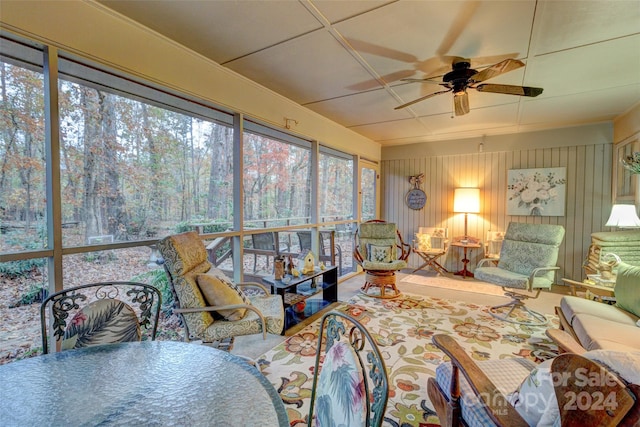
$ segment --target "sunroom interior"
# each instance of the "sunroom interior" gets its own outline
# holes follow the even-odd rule
[[[510,2],[315,1],[233,2],[92,1],[2,1],[0,12],[3,119],[0,173],[0,273],[4,288],[0,308],[22,310],[42,292],[103,280],[152,280],[163,273],[155,244],[168,234],[196,230],[203,236],[211,261],[237,281],[257,280],[272,274],[276,256],[299,256],[302,245],[297,233],[311,231],[311,250],[340,267],[341,281],[365,279],[353,259],[354,232],[363,221],[380,219],[395,223],[404,241],[412,244],[419,227],[444,227],[450,236],[471,236],[483,245],[489,232],[504,232],[510,222],[563,225],[566,233],[558,255],[556,279],[583,281],[593,233],[617,230],[606,224],[614,204],[640,205],[640,180],[620,163],[621,157],[640,151],[640,8],[637,1],[605,2],[516,1]],[[471,112],[456,117],[449,92],[404,109],[393,108],[437,90],[437,85],[404,82],[402,78],[437,78],[449,70],[453,58],[471,58],[471,66],[481,69],[509,58],[523,60],[527,66],[495,79],[497,83],[543,87],[544,92],[535,99],[470,91]],[[557,203],[510,205],[508,200],[515,171],[530,169],[562,174]],[[484,250],[461,251],[452,246],[439,261],[448,272],[474,266],[486,255]],[[30,319],[25,315],[24,324],[7,327],[0,363],[12,360],[10,353],[38,352],[18,332]],[[455,189],[479,188],[479,211],[454,211]],[[411,206],[406,193],[417,188],[425,193],[424,205]],[[257,247],[251,238],[260,235],[276,236],[273,246]],[[408,273],[424,263],[415,252],[408,259]]]

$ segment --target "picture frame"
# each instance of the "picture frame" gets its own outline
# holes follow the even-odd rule
[[[640,152],[640,133],[636,133],[613,146],[613,155],[612,194],[612,204],[630,202],[637,203],[640,196],[640,175],[634,174],[622,165],[621,160],[625,157],[631,155],[636,152]]]
[[[507,191],[507,215],[540,216],[564,216],[566,201],[566,167],[552,167],[550,168],[515,169],[508,170]]]

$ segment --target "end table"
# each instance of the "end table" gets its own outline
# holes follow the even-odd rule
[[[468,270],[467,265],[470,261],[467,256],[467,251],[470,249],[477,249],[483,246],[475,239],[470,238],[466,241],[462,240],[455,241],[450,245],[456,247],[463,248],[463,257],[462,261],[463,263],[463,269],[453,274],[462,276],[463,278],[470,277],[474,278],[474,274]]]

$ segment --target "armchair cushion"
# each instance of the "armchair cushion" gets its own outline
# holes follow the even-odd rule
[[[214,322],[205,329],[201,338],[208,342],[221,340],[230,336],[235,336],[255,334],[262,332],[261,322],[257,312],[248,309],[246,315],[238,321],[232,322],[219,321]],[[280,334],[284,326],[284,310],[281,298],[277,295],[269,295],[267,296],[257,296],[249,298],[251,304],[262,313],[265,319],[267,332],[273,334]]]
[[[502,269],[498,267],[481,267],[476,270],[475,275],[477,279],[491,282],[492,283],[510,288],[527,289],[530,276],[522,274]]]
[[[365,260],[362,264],[363,269],[368,270],[391,271],[395,271],[400,270],[406,267],[407,265],[406,261],[400,260],[395,260],[391,262],[374,262]]]
[[[242,291],[236,285],[229,281],[224,281],[214,275],[204,274],[197,275],[197,283],[204,297],[210,306],[216,306],[242,304],[250,303]],[[223,310],[216,312],[227,320],[232,321],[240,320],[246,315],[247,308],[236,308],[238,309]]]
[[[392,261],[392,253],[394,246],[390,245],[380,246],[372,244],[367,244],[367,249],[368,261],[376,263],[388,263]]]
[[[522,358],[511,358],[509,359],[478,361],[478,365],[487,376],[491,379],[498,390],[505,396],[517,389],[523,377],[527,376],[536,366],[532,361]],[[459,377],[460,391],[463,397],[460,401],[462,417],[470,427],[475,426],[480,427],[495,426],[485,408],[484,402],[474,393],[465,377],[461,373]],[[451,400],[450,389],[452,368],[450,362],[440,363],[436,369],[436,381],[440,388],[445,394],[447,398]]]
[[[140,341],[141,337],[140,325],[136,314],[133,308],[124,302],[113,299],[101,299],[91,303],[78,312],[68,324],[64,334],[62,345],[63,350],[86,347],[93,345],[108,344],[120,342],[127,342]]]
[[[526,242],[511,240],[504,240],[502,246],[498,268],[519,274],[528,277],[533,271],[536,268],[544,266],[554,266],[557,260],[558,248],[555,246],[530,242]],[[554,271],[542,273],[534,278],[533,288],[543,287],[548,288],[553,284],[554,278]]]
[[[637,316],[640,316],[640,267],[630,265],[622,262],[623,263],[619,263],[615,287],[616,306]]]

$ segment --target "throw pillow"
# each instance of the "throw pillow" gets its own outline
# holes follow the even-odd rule
[[[555,394],[554,386],[551,371],[551,364],[554,359],[549,359],[540,364],[531,371],[530,375],[526,377],[517,390],[507,397],[509,401],[530,426],[544,427],[549,427],[553,426],[559,418],[559,409]]]
[[[372,262],[381,263],[390,263],[392,259],[391,256],[392,246],[379,246],[371,244],[367,244],[367,250],[368,260]]]
[[[197,283],[205,299],[210,306],[216,306],[242,304],[250,304],[250,302],[241,289],[230,281],[221,279],[221,277],[207,274],[199,274],[197,277]],[[246,314],[247,308],[236,308],[238,309],[222,310],[217,312],[227,320],[232,321],[241,320]]]
[[[421,251],[427,251],[431,249],[431,236],[430,234],[420,233],[416,233],[416,238],[418,246],[418,250]]]
[[[640,317],[640,267],[630,265],[623,262],[618,263],[618,271],[614,291],[616,299],[616,304],[619,308],[632,313]]]

